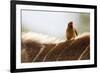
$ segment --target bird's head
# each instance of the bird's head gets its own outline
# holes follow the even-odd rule
[[[68,23],[68,28],[73,28],[73,22],[72,21]]]

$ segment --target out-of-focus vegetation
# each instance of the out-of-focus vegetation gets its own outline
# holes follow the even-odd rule
[[[26,32],[30,31],[30,29],[24,25],[22,27],[22,32]]]
[[[88,13],[89,14],[85,13],[80,13],[79,16],[79,23],[77,27],[77,29],[80,34],[86,32],[90,32],[90,14]]]

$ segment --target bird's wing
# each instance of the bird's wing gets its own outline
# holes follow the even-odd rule
[[[76,35],[78,35],[78,33],[76,29],[75,30]]]

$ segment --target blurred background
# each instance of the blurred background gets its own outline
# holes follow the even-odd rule
[[[21,19],[22,23],[22,32],[31,32],[42,33],[47,35],[51,37],[57,37],[55,38],[65,39],[66,37],[65,38],[67,25],[70,21],[73,21],[74,25],[76,28],[79,34],[81,34],[85,32],[90,32],[90,14],[88,13],[81,13],[69,12],[65,12],[61,11],[63,12],[48,11],[42,11],[22,10],[21,16],[22,20]]]

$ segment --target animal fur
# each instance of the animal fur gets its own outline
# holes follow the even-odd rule
[[[70,60],[79,60],[90,59],[90,53],[89,55],[90,51],[89,52],[90,47],[89,47],[90,45],[90,36],[89,34],[85,34],[75,37],[74,40],[66,40],[52,39],[45,35],[41,34],[40,36],[40,34],[38,35],[37,33],[33,34],[35,33],[30,33],[30,32],[28,33],[23,33],[22,36],[22,40],[21,44],[22,42],[21,57],[21,61],[22,63],[33,62],[54,61]],[[49,38],[49,42],[48,40]]]

